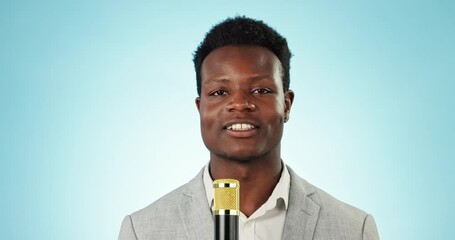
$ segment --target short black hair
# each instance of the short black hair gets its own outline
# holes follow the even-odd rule
[[[228,18],[220,23],[212,27],[198,47],[193,56],[193,60],[196,72],[197,90],[198,95],[201,96],[201,71],[202,63],[209,53],[218,48],[230,45],[251,45],[265,47],[275,54],[281,63],[283,72],[282,75],[282,80],[284,92],[289,91],[290,77],[290,62],[291,54],[286,39],[275,30],[262,21],[253,19],[243,16],[239,16],[232,18]]]

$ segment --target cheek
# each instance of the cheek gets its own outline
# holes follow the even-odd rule
[[[212,138],[210,132],[211,125],[212,125],[209,118],[203,113],[201,113],[200,116],[200,129],[202,138],[205,144],[207,145],[208,141],[209,143],[211,138]]]
[[[280,99],[277,99],[274,106],[275,106],[273,110],[274,112],[270,114],[273,115],[278,121],[279,119],[280,123],[284,123],[284,119],[286,114],[285,115],[286,111],[285,102]]]
[[[271,128],[273,128],[269,130],[274,134],[278,134],[282,132],[285,121],[285,106],[284,101],[281,101],[277,100],[274,106],[267,115],[269,116],[269,123]]]
[[[278,109],[270,109],[270,111],[263,115],[266,116],[268,116],[263,119],[267,119],[265,123],[266,123],[268,130],[269,133],[273,134],[279,131],[283,128],[285,120],[285,117],[284,110],[280,109],[276,108]]]
[[[216,113],[213,111],[207,106],[203,106],[200,110],[200,117],[201,127],[203,131],[206,130],[207,130],[213,127],[216,121],[217,117],[216,118]]]

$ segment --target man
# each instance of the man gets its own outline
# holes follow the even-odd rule
[[[290,52],[285,39],[274,30],[262,22],[244,17],[237,17],[232,19],[228,19],[212,28],[196,51],[194,57],[198,95],[196,105],[200,115],[200,124],[203,141],[210,152],[210,161],[193,180],[168,194],[147,207],[128,216],[123,220],[119,240],[184,239],[203,239],[210,240],[214,238],[214,225],[211,210],[213,203],[212,180],[222,178],[234,178],[240,181],[240,238],[245,240],[266,239],[379,239],[373,217],[360,210],[341,202],[297,176],[281,159],[280,146],[284,124],[288,120],[295,93],[289,89]]]

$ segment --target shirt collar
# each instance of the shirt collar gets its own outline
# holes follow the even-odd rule
[[[283,199],[285,206],[286,211],[288,207],[289,192],[290,184],[290,175],[286,165],[283,162],[283,170],[280,178],[278,183],[275,187],[271,195],[265,204],[263,205],[267,210],[275,207],[279,199]],[[206,192],[207,200],[210,207],[213,207],[214,192],[213,187],[213,181],[210,175],[209,170],[209,164],[206,164],[203,175],[203,179],[204,185]]]
[[[213,186],[213,181],[210,175],[209,170],[209,163],[205,165],[203,176],[204,185],[208,202],[210,208],[211,207],[213,206],[214,193]]]

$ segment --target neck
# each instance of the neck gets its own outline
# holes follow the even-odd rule
[[[210,171],[212,179],[229,178],[237,179],[240,183],[240,211],[248,217],[253,213],[261,206],[265,203],[272,193],[281,176],[282,164],[279,151],[278,153],[272,154],[268,154],[264,156],[246,161],[234,160],[212,155],[210,162]]]

